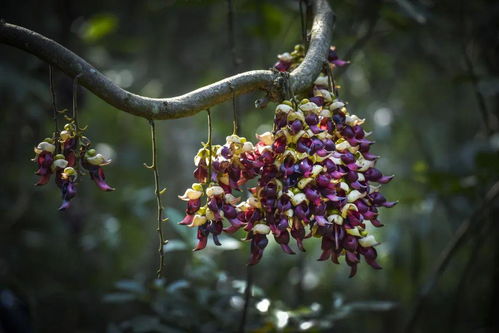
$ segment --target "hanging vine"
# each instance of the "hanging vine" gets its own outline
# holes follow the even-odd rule
[[[166,192],[166,188],[161,189],[160,184],[160,180],[158,168],[158,162],[157,143],[155,122],[153,120],[149,120],[150,129],[151,133],[151,141],[152,161],[151,165],[144,164],[145,167],[152,170],[154,175],[155,188],[154,193],[156,198],[157,210],[157,223],[156,230],[158,234],[159,242],[158,250],[159,258],[159,262],[157,272],[157,278],[162,278],[163,272],[165,265],[165,261],[164,246],[169,242],[164,237],[162,227],[163,222],[169,221],[167,220],[169,219],[164,217],[164,213],[165,209],[162,202],[162,195]]]

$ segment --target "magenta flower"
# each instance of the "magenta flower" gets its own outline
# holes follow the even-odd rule
[[[55,145],[53,139],[47,137],[44,141],[40,142],[34,150],[36,154],[35,158],[33,159],[37,164],[38,168],[35,174],[41,177],[35,185],[38,186],[46,184],[50,180],[50,176],[53,174],[52,168],[52,164],[54,160]]]
[[[295,238],[298,249],[305,251],[303,244],[304,240],[313,236],[321,239],[321,253],[319,260],[330,260],[338,265],[342,256],[350,269],[350,276],[354,276],[362,259],[375,269],[381,268],[376,261],[377,253],[374,247],[378,244],[374,237],[367,232],[367,223],[377,227],[383,226],[378,219],[378,207],[393,207],[397,202],[389,202],[379,191],[379,186],[372,183],[387,184],[394,176],[385,176],[375,167],[378,157],[369,151],[373,143],[362,127],[364,120],[348,112],[344,101],[339,100],[329,88],[327,73],[323,72],[315,81],[309,97],[297,102],[284,101],[276,107],[273,131],[257,135],[258,142],[254,145],[245,139],[234,135],[227,137],[224,146],[216,146],[210,154],[203,147],[195,158],[195,176],[201,184],[187,191],[182,199],[188,201],[185,218],[180,223],[192,227],[197,226],[198,250],[206,247],[208,235],[212,234],[214,242],[218,244],[218,235],[222,232],[232,233],[242,228],[247,233],[246,240],[250,241],[250,265],[258,263],[262,258],[270,233],[285,253],[294,254],[290,239]],[[296,47],[294,52],[281,54],[275,68],[280,71],[291,71],[299,64],[304,54],[304,47]],[[240,203],[233,193],[248,181],[256,177],[256,186],[249,189],[249,197]],[[332,68],[343,66],[349,63],[338,58],[333,46],[329,51],[328,58]],[[211,179],[207,179],[210,157],[213,171]],[[207,198],[204,207],[200,199],[204,194]]]

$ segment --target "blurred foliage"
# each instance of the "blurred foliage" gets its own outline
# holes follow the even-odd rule
[[[498,90],[499,86],[498,39],[499,5],[494,1],[407,0],[385,1],[331,1],[337,17],[333,42],[341,55],[350,54],[352,63],[337,79],[352,111],[365,119],[377,143],[373,151],[381,156],[379,168],[398,177],[384,189],[388,199],[401,201],[398,207],[380,214],[385,227],[375,231],[383,271],[374,271],[362,264],[356,277],[348,280],[347,268],[317,261],[321,245],[311,239],[305,253],[289,257],[273,244],[260,264],[252,269],[255,281],[246,330],[256,332],[361,332],[392,332],[402,330],[411,313],[422,287],[457,228],[482,201],[486,192],[499,178]],[[148,122],[114,109],[81,88],[81,124],[89,124],[88,136],[114,159],[106,169],[107,179],[118,191],[103,194],[88,182],[83,183],[70,211],[58,213],[59,194],[54,185],[34,189],[33,145],[53,131],[47,65],[30,55],[0,44],[0,145],[3,149],[0,214],[0,332],[18,325],[19,331],[60,332],[232,332],[238,328],[243,303],[248,245],[227,236],[221,249],[211,246],[201,253],[191,253],[195,231],[175,225],[182,217],[183,203],[175,197],[192,182],[193,156],[206,136],[206,115],[157,123],[160,136],[160,172],[167,191],[167,272],[165,280],[154,280],[157,261],[153,177],[141,164],[151,161]],[[73,1],[58,0],[4,1],[1,15],[6,21],[28,27],[60,42],[82,56],[124,88],[153,97],[177,95],[223,78],[232,72],[227,32],[227,3],[221,0]],[[494,235],[498,233],[496,202],[473,225],[470,236],[460,247],[426,299],[414,325],[414,331],[489,332],[498,326],[495,316],[499,311],[499,247]],[[236,46],[241,71],[271,67],[277,53],[289,50],[301,40],[298,1],[235,0]],[[255,110],[252,103],[262,95],[255,92],[239,99],[244,135],[250,138],[271,126],[272,104],[266,110]],[[231,129],[231,102],[213,108],[216,143],[222,142]],[[60,109],[71,107],[71,80],[56,70],[57,103]],[[484,122],[476,94],[483,94],[490,119]],[[5,304],[11,304],[10,326],[6,327]],[[465,63],[465,51],[473,63],[473,72]]]

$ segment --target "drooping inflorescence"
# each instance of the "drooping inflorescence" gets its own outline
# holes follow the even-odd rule
[[[275,110],[273,131],[257,135],[258,142],[254,145],[246,139],[235,135],[228,136],[223,146],[203,147],[195,157],[196,170],[194,174],[198,181],[179,198],[187,201],[186,217],[179,223],[198,228],[197,237],[199,241],[195,250],[204,249],[210,233],[216,245],[220,245],[218,236],[222,231],[232,233],[242,228],[247,232],[246,240],[251,241],[251,253],[249,264],[256,264],[261,259],[270,234],[286,253],[295,253],[289,244],[291,238],[295,238],[298,249],[305,251],[303,242],[306,238],[315,237],[321,239],[322,253],[319,260],[332,260],[335,264],[343,254],[346,262],[351,268],[351,276],[355,275],[361,257],[374,268],[379,269],[376,250],[377,240],[366,231],[367,223],[377,227],[383,226],[378,219],[378,208],[383,207],[392,207],[396,202],[388,202],[379,191],[380,185],[389,182],[393,176],[384,176],[375,166],[378,157],[369,152],[372,142],[362,127],[364,120],[348,112],[345,102],[339,99],[331,72],[336,67],[346,65],[346,61],[339,59],[333,46],[328,54],[327,65],[306,95],[293,97],[278,104]],[[294,70],[303,59],[305,49],[298,45],[293,52],[279,55],[275,68],[282,72]],[[248,198],[241,200],[240,187],[251,179],[257,179],[257,185],[249,190]],[[228,222],[224,228],[223,220]]]
[[[55,109],[55,96],[52,84],[52,74],[50,77],[53,102],[54,106],[54,119],[56,123],[56,129],[51,138],[46,138],[33,149],[36,155],[32,160],[37,163],[38,168],[35,174],[40,176],[39,180],[35,185],[40,186],[48,183],[53,173],[55,177],[55,182],[61,191],[62,197],[62,203],[58,210],[65,210],[70,206],[70,202],[75,196],[77,192],[77,186],[79,182],[79,177],[88,173],[90,177],[102,191],[114,191],[114,189],[106,183],[104,173],[102,167],[111,163],[111,160],[107,159],[101,154],[97,153],[92,147],[91,141],[87,137],[83,135],[85,129],[80,128],[77,121],[76,100],[77,77],[75,81],[73,95],[73,113],[72,117],[63,115],[68,122],[64,125],[63,130],[59,131],[57,124],[57,112]],[[83,167],[84,171],[79,167]]]
[[[91,143],[89,139],[77,131],[74,123],[70,121],[58,135],[51,138],[47,138],[40,142],[34,150],[36,155],[33,160],[38,164],[38,170],[34,173],[40,176],[39,180],[35,185],[40,186],[48,183],[52,174],[55,176],[55,183],[60,188],[63,202],[58,210],[66,210],[70,205],[70,201],[75,197],[80,176],[88,173],[92,179],[101,190],[106,191],[113,191],[114,189],[106,183],[104,173],[102,167],[112,162],[106,158],[101,154],[97,153],[95,149],[91,148]],[[79,170],[81,165],[87,172]]]

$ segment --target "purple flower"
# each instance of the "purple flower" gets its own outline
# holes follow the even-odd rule
[[[289,129],[290,128],[292,133],[295,134],[302,130],[303,128],[303,124],[300,120],[296,119],[289,125]],[[285,137],[284,138],[285,140]]]
[[[249,262],[249,265],[253,265],[258,263],[261,259],[263,255],[264,250],[268,243],[268,240],[265,234],[261,234],[251,233],[251,235],[249,236],[251,240],[251,244],[250,248],[251,254]]]
[[[329,50],[328,57],[328,61],[332,64],[337,67],[342,67],[349,64],[350,62],[339,59],[338,55],[337,54],[336,49],[333,45]]]
[[[51,168],[54,158],[52,153],[47,151],[43,151],[36,157],[36,161],[38,165],[38,169],[35,173],[35,174],[40,176],[40,178],[36,184],[34,185],[38,186],[45,185],[50,179],[52,172]]]
[[[394,176],[383,176],[381,172],[378,169],[374,168],[370,168],[364,173],[366,180],[377,182],[381,184],[385,184],[389,182],[393,177]]]
[[[274,68],[281,72],[285,72],[288,71],[291,65],[291,63],[290,62],[286,62],[281,60],[282,61],[278,61],[274,66]]]
[[[114,191],[115,189],[107,184],[105,180],[105,176],[102,167],[101,167],[97,165],[93,165],[87,162],[83,159],[82,162],[82,166],[88,171],[91,178],[100,189],[104,191]]]

